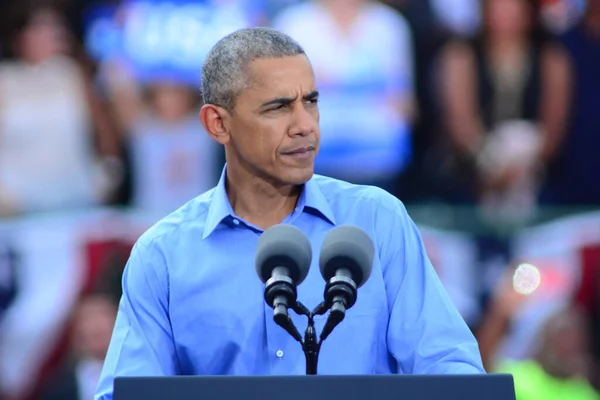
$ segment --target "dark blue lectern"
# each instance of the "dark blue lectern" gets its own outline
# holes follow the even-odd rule
[[[116,378],[114,385],[114,400],[317,400],[502,400],[515,400],[513,376],[504,374],[489,374],[485,375],[386,375],[332,376],[323,375],[307,376],[203,376]]]

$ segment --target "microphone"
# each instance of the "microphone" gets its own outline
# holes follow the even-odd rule
[[[296,308],[297,296],[296,286],[303,282],[308,273],[312,259],[312,250],[310,242],[306,235],[299,229],[294,226],[286,224],[277,224],[267,230],[259,237],[255,259],[256,271],[261,281],[265,284],[264,297],[267,304],[274,309],[274,319],[276,323],[287,331],[298,341],[302,343],[302,338],[293,323],[288,313],[288,308]]]
[[[374,246],[373,242],[366,232],[359,227],[346,225],[336,227],[329,231],[323,242],[319,261],[321,274],[327,283],[324,294],[326,307],[330,310],[328,318],[320,336],[321,341],[325,339],[338,324],[344,319],[346,310],[351,308],[355,304],[357,297],[357,289],[367,281],[371,274],[374,254]]]

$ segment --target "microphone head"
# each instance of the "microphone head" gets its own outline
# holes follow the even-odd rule
[[[359,227],[346,225],[347,226],[338,226],[330,230],[324,239],[320,255],[320,270],[324,279],[328,281],[336,274],[337,269],[344,268],[349,270],[352,275],[352,279],[358,287],[362,286],[368,279],[371,273],[372,269],[374,253],[374,245],[371,239],[367,233]]]
[[[310,242],[307,236],[298,228],[294,226],[286,224],[279,224],[271,227],[262,233],[258,241],[257,249],[255,259],[255,266],[257,274],[263,283],[272,277],[273,270],[277,267],[286,267],[289,272],[289,276],[295,285],[299,285],[306,277],[308,273],[312,259],[312,250]]]

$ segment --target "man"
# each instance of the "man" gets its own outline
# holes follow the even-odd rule
[[[313,162],[319,148],[318,93],[310,63],[300,46],[288,36],[265,27],[237,31],[218,42],[208,55],[202,71],[202,86],[205,103],[199,115],[208,134],[225,147],[227,165],[216,188],[194,199],[150,229],[136,243],[123,275],[123,293],[119,313],[95,399],[111,399],[114,376],[189,375],[288,375],[305,373],[305,361],[300,345],[272,320],[273,311],[263,300],[264,287],[254,271],[254,258],[258,238],[264,230],[278,223],[292,224],[304,231],[311,240],[313,254],[318,255],[324,235],[337,224],[354,224],[368,231],[377,248],[371,277],[359,291],[358,301],[322,346],[319,363],[319,374],[434,373],[484,373],[476,341],[447,296],[426,255],[420,236],[401,202],[381,189],[354,185],[313,174]],[[311,309],[323,300],[324,282],[318,269],[318,256],[313,256],[313,264],[305,281],[298,288],[299,301]],[[297,326],[304,327],[306,320],[291,313]],[[315,323],[318,333],[324,326],[324,317]]]

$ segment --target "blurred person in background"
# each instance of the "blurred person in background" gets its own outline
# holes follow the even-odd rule
[[[590,328],[592,364],[591,368],[590,379],[593,386],[600,392],[600,243],[599,245],[583,248],[581,256],[582,260],[582,277],[580,285],[574,299],[576,304],[586,311],[590,318]]]
[[[598,254],[599,254],[598,258],[594,264],[589,269],[589,273],[595,274],[588,277],[593,280],[590,301],[587,307],[590,318],[590,330],[592,363],[590,377],[591,383],[600,394],[600,249]]]
[[[319,157],[316,161],[316,172],[355,183],[376,185],[394,193],[397,179],[410,161],[411,147],[410,125],[415,111],[413,88],[413,51],[410,27],[403,16],[392,8],[377,1],[365,0],[314,0],[289,7],[274,19],[272,27],[290,35],[304,47],[312,63],[320,90],[321,128],[323,133]]]
[[[113,65],[106,71],[109,85],[109,92],[123,132],[127,132],[127,144],[131,157],[132,179],[133,185],[131,205],[139,210],[163,216],[179,207],[196,196],[214,186],[218,180],[221,169],[219,153],[221,149],[206,134],[198,116],[198,109],[202,101],[189,85],[174,79],[158,77],[146,82],[136,82],[134,76],[129,76],[125,69]]]
[[[546,37],[540,23],[537,0],[484,0],[482,4],[482,32],[474,41],[456,41],[446,46],[441,61],[441,99],[451,152],[449,182],[454,190],[454,202],[480,205],[484,211],[520,221],[530,216],[536,204],[540,170],[555,153],[566,125],[572,80],[565,51]]]
[[[600,107],[600,0],[588,0],[585,15],[578,25],[566,32],[561,39],[567,50],[570,63],[574,72],[574,91],[571,104],[571,114],[568,127],[562,141],[555,161],[548,170],[547,181],[541,197],[542,203],[552,205],[581,206],[600,206],[600,180],[597,175],[600,170],[600,119],[599,115]]]
[[[93,93],[88,76],[82,67],[72,56],[74,49],[60,11],[53,3],[37,1],[16,3],[16,15],[10,21],[12,28],[6,45],[11,58],[0,63],[0,215],[68,210],[96,205],[108,199],[119,178],[118,140]]]
[[[414,78],[416,107],[417,111],[412,128],[412,150],[411,163],[403,173],[398,186],[398,194],[404,202],[415,203],[444,200],[444,193],[439,190],[445,184],[436,180],[439,174],[440,159],[443,159],[444,150],[440,147],[437,133],[440,129],[438,93],[435,76],[440,52],[454,36],[471,36],[475,34],[480,22],[479,0],[385,0],[384,2],[392,6],[402,13],[410,25],[413,39],[415,74]]]
[[[517,400],[588,400],[596,400],[600,398],[588,381],[591,366],[588,330],[586,315],[576,306],[567,306],[552,313],[542,326],[538,335],[537,347],[530,358],[521,360],[494,359],[497,347],[510,330],[513,317],[526,302],[527,295],[519,293],[513,288],[512,269],[501,279],[497,287],[488,310],[476,335],[486,370],[495,373],[511,373],[514,377]]]
[[[134,52],[133,39],[145,41],[149,31],[156,35],[165,35],[166,33],[144,19],[144,13],[135,7],[125,4],[112,16],[123,30],[134,35],[126,40],[126,49],[112,49],[100,59],[99,82],[110,102],[111,110],[120,129],[124,134],[131,165],[132,192],[130,205],[136,209],[150,214],[159,218],[175,210],[191,199],[211,188],[216,184],[223,166],[222,150],[206,133],[197,115],[203,100],[194,86],[200,83],[195,68],[193,73],[189,72],[190,66],[177,64],[176,52],[167,41],[153,47],[146,43],[138,53]],[[211,27],[226,27],[223,21],[243,25],[248,15],[262,15],[251,1],[242,2],[214,0],[207,3],[199,2],[197,10],[213,13],[200,32],[207,36]],[[161,56],[156,61],[140,54],[153,51]],[[162,3],[158,1],[152,15],[156,18]],[[189,34],[198,34],[192,28]],[[211,41],[201,35],[200,39]],[[183,3],[190,6],[194,3]]]
[[[99,379],[102,367],[110,341],[117,313],[117,305],[113,297],[100,293],[93,293],[85,296],[80,302],[74,313],[71,343],[72,356],[58,372],[49,379],[45,388],[42,392],[40,400],[89,400],[93,399]]]
[[[591,377],[591,381],[596,390],[600,393],[600,272],[597,272],[596,277],[595,294],[591,312],[592,320],[591,326],[592,348],[593,363]],[[600,263],[599,261],[596,267],[597,271],[600,271]]]
[[[540,333],[540,343],[533,359],[527,360],[508,362],[498,365],[495,371],[501,373],[511,373],[514,377],[517,400],[561,400],[565,399],[574,400],[599,400],[600,396],[593,388],[588,381],[590,364],[587,331],[587,322],[584,314],[573,308],[568,308],[557,313],[550,318]]]

